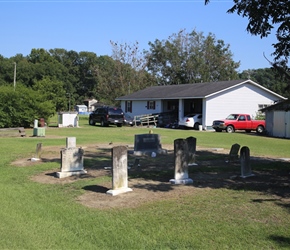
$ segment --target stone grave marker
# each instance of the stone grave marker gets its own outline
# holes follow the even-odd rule
[[[66,145],[67,147],[63,149],[62,148],[60,152],[61,156],[61,171],[56,173],[56,174],[58,178],[62,178],[71,176],[76,175],[86,174],[87,172],[84,168],[84,150],[81,148],[77,148],[75,143],[77,138],[73,137],[69,137],[67,138],[66,139]]]
[[[106,193],[113,196],[132,191],[132,189],[128,187],[128,167],[127,162],[128,164],[127,155],[127,147],[125,146],[117,146],[112,148],[112,189],[107,191]]]
[[[196,138],[191,136],[191,137],[186,138],[186,139],[188,146],[189,158],[188,162],[188,166],[193,166],[198,164],[195,163],[196,149]]]
[[[241,172],[241,177],[244,178],[252,176],[254,176],[254,174],[252,174],[251,166],[250,161],[250,149],[247,147],[245,146],[241,148],[240,154]]]
[[[134,148],[134,155],[151,155],[152,153],[161,154],[167,154],[167,150],[163,149],[162,148],[161,144],[160,135],[158,134],[137,134],[139,135],[135,135]]]
[[[186,139],[178,139],[174,140],[174,147],[175,167],[175,174],[174,179],[171,179],[170,182],[172,184],[188,184],[193,183],[193,180],[189,178],[188,171],[189,152],[188,147],[188,143]]]
[[[233,144],[231,147],[228,159],[225,161],[228,163],[232,162],[237,161],[239,157],[238,152],[239,154],[240,145],[236,143],[237,144]]]

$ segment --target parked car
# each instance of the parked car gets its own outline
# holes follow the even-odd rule
[[[163,112],[158,114],[158,127],[173,128],[177,128],[178,126],[178,113],[175,111],[171,111],[169,112]]]
[[[139,126],[141,124],[140,120],[134,120],[134,117],[132,117],[127,113],[125,113],[124,116],[124,125],[131,126]]]
[[[120,108],[104,106],[105,107],[100,107],[98,108],[90,114],[89,119],[89,124],[91,125],[95,125],[96,123],[100,123],[101,126],[108,126],[112,124],[116,125],[121,128],[124,122],[124,113],[122,109]]]
[[[265,131],[265,121],[263,120],[253,120],[249,114],[230,114],[226,119],[218,120],[214,120],[212,126],[213,130],[214,128],[216,132],[221,132],[224,130],[229,133],[235,132],[235,130],[244,130],[249,133],[250,132],[254,130],[259,134],[263,134]]]
[[[183,119],[178,122],[179,127],[186,127],[190,128],[199,129],[199,125],[203,124],[202,123],[202,115],[200,114],[187,114]]]

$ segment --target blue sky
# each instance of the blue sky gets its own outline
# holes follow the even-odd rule
[[[97,56],[106,55],[111,55],[112,51],[110,40],[120,43],[133,43],[138,41],[141,50],[148,49],[148,42],[153,42],[157,39],[163,40],[184,28],[188,33],[194,29],[207,35],[210,31],[218,39],[222,39],[225,43],[230,45],[230,49],[233,54],[233,60],[242,62],[238,71],[270,67],[269,63],[263,58],[263,52],[270,59],[273,52],[272,44],[276,42],[274,33],[267,38],[261,39],[246,32],[246,27],[248,20],[235,14],[227,14],[226,11],[233,5],[233,1],[213,1],[205,7],[204,1],[156,1],[152,0],[118,1],[62,1],[40,0],[36,1],[12,0],[0,0],[0,54],[8,58],[19,54],[28,55],[34,47],[47,49],[62,48],[67,50],[95,52]]]

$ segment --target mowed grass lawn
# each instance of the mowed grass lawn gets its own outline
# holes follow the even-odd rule
[[[76,198],[86,191],[82,187],[96,184],[101,185],[103,179],[81,179],[73,183],[61,184],[45,184],[32,181],[31,177],[39,173],[60,167],[57,162],[50,162],[24,167],[13,166],[11,162],[20,158],[30,158],[34,155],[37,143],[41,142],[44,146],[65,146],[65,137],[77,137],[77,146],[83,146],[96,143],[105,144],[112,142],[116,145],[123,143],[134,145],[134,134],[148,133],[148,128],[123,127],[119,128],[113,126],[106,128],[89,126],[86,118],[81,118],[79,128],[46,128],[46,137],[42,138],[31,137],[34,131],[26,130],[27,137],[0,137],[1,146],[0,171],[0,249],[290,249],[290,204],[289,195],[285,197],[278,196],[265,190],[230,189],[224,188],[205,188],[200,190],[193,195],[184,195],[175,199],[165,200],[160,200],[132,208],[119,208],[103,210],[86,207],[76,202]],[[197,138],[197,146],[208,148],[224,148],[229,150],[232,144],[238,143],[242,146],[248,146],[252,156],[263,156],[275,158],[290,158],[290,140],[257,136],[253,133],[235,133],[231,134],[200,131],[154,128],[152,132],[160,134],[162,144],[173,144],[175,139],[193,136]],[[290,162],[280,162],[262,167],[272,169],[290,169]],[[289,194],[289,174],[286,181],[284,193]]]

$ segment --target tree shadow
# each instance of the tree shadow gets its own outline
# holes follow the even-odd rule
[[[269,239],[273,241],[280,247],[287,248],[289,249],[290,245],[290,237],[279,236],[275,235],[271,235],[270,237],[269,235]]]

